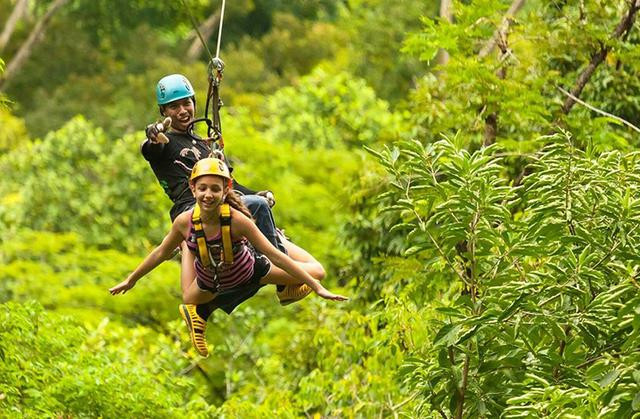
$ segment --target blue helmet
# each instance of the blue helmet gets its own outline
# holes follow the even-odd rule
[[[158,83],[156,89],[157,105],[164,105],[173,101],[185,98],[194,97],[195,99],[195,93],[191,84],[187,78],[180,74],[174,74],[163,77]]]

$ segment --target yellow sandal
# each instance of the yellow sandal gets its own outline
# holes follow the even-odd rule
[[[199,316],[196,311],[196,305],[190,304],[181,304],[179,307],[179,311],[189,330],[192,343],[194,347],[201,356],[206,357],[208,356],[208,350],[205,337],[206,321]]]
[[[285,306],[300,300],[304,298],[312,292],[312,289],[308,285],[304,284],[300,284],[298,285],[288,285],[281,291],[277,292],[277,295],[282,306]]]

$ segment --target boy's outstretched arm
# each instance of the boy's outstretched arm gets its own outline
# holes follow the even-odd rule
[[[180,215],[174,222],[170,231],[165,237],[160,245],[156,247],[124,281],[109,289],[109,292],[113,295],[125,293],[134,286],[139,279],[154,269],[169,257],[172,253],[180,244],[185,239],[180,227],[182,223]]]

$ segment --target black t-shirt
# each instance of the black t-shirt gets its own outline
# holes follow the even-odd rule
[[[166,132],[169,142],[165,144],[154,144],[146,140],[142,143],[141,150],[144,157],[149,163],[162,188],[174,204],[169,213],[173,221],[179,214],[193,205],[195,200],[189,188],[189,179],[193,167],[198,160],[208,157],[211,151],[207,143],[202,140],[194,140],[185,133],[173,132]],[[256,192],[239,184],[234,181],[234,189],[244,194],[253,194]],[[229,170],[233,170],[229,164]]]

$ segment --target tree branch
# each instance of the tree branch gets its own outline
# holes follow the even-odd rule
[[[485,45],[478,54],[478,58],[482,59],[491,53],[497,44],[498,40],[503,33],[507,32],[512,21],[513,16],[521,9],[524,4],[526,0],[514,0],[503,18],[500,26],[494,33],[492,37]]]
[[[414,393],[404,400],[395,405],[391,405],[391,409],[394,411],[402,407],[406,404],[410,402],[417,397],[420,393],[419,391],[414,392]]]
[[[11,14],[7,20],[5,27],[0,35],[0,52],[3,51],[12,35],[16,25],[19,20],[25,13],[27,8],[28,0],[18,0],[16,4],[13,9]]]
[[[588,65],[579,76],[576,82],[570,92],[573,97],[569,96],[565,101],[562,107],[562,112],[567,115],[577,101],[573,98],[578,98],[587,83],[597,68],[605,59],[611,47],[603,44],[600,49],[592,57]],[[632,27],[637,13],[640,8],[640,0],[631,0],[628,12],[621,20],[611,36],[612,41],[626,34]]]
[[[22,45],[16,54],[8,64],[5,72],[0,79],[0,90],[5,86],[15,73],[19,70],[30,55],[32,51],[34,44],[42,38],[49,22],[58,9],[68,2],[68,0],[56,0],[50,4],[46,12],[38,22],[27,39]]]
[[[447,415],[441,410],[443,409],[438,408],[435,410],[441,415],[443,419],[448,419]]]
[[[453,18],[452,7],[453,9],[452,0],[440,0],[440,15],[441,19],[450,23],[452,22]],[[449,56],[448,52],[444,49],[439,49],[436,60],[438,65],[442,66],[447,64],[449,60]]]
[[[636,126],[622,118],[617,116],[601,110],[585,102],[558,86],[555,87],[559,90],[573,100],[579,104],[595,112],[600,114],[611,118],[616,120],[638,132],[640,132],[640,128]]]
[[[501,65],[497,72],[498,77],[503,80],[506,78],[506,66],[505,62],[507,57],[513,54],[508,50],[507,37],[508,31],[513,17],[520,9],[524,4],[526,0],[514,0],[502,20],[502,24],[496,30],[491,38],[480,51],[478,55],[479,60],[485,57],[498,45],[501,51],[500,61]],[[498,128],[498,116],[497,112],[491,112],[485,119],[485,125],[483,145],[488,146],[494,143],[497,136]]]
[[[203,22],[199,28],[200,33],[205,41],[209,39],[212,35],[215,30],[215,27],[218,23],[220,19],[220,15],[221,11],[219,10],[211,15]],[[203,45],[194,30],[194,39],[191,44],[186,54],[189,61],[194,61],[202,54],[203,50]]]
[[[565,348],[566,348],[566,340],[570,337],[571,327],[569,326],[565,326],[564,331],[565,335],[567,339],[563,339],[560,341],[559,348],[559,356],[561,360],[563,356]],[[560,361],[560,363],[554,366],[552,374],[555,380],[556,379],[557,380],[559,376],[560,371],[560,367],[562,363],[562,361]]]
[[[501,51],[500,60],[500,66],[497,72],[497,75],[500,80],[506,79],[507,72],[506,65],[506,59],[512,54],[508,47],[507,32],[508,27],[505,27],[504,30],[500,30],[497,36],[495,34],[493,39],[494,45],[498,45]],[[489,114],[485,119],[485,128],[483,145],[488,146],[494,143],[496,139],[498,130],[498,115],[497,111]]]

